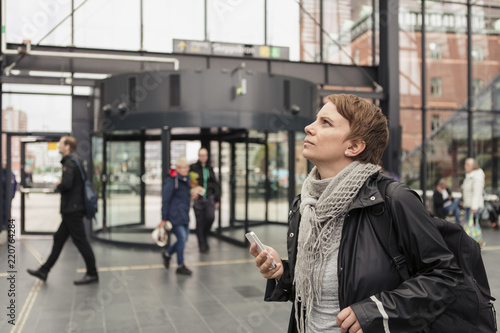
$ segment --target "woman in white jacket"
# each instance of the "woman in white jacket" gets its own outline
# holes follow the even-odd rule
[[[484,206],[484,200],[483,195],[485,180],[485,175],[477,162],[474,158],[467,158],[464,167],[466,172],[466,176],[462,185],[463,204],[465,216],[464,226],[469,221],[470,213],[479,215],[481,210]]]

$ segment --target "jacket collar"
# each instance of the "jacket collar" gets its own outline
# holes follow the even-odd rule
[[[63,163],[69,159],[73,156],[75,156],[77,158],[74,153],[71,153],[67,155],[63,157],[62,156],[61,163]]]
[[[369,207],[384,202],[384,199],[378,188],[378,183],[383,177],[388,177],[379,172],[376,172],[369,177],[361,188],[356,198],[351,206],[349,210],[351,210]]]

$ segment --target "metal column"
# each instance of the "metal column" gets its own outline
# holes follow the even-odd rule
[[[380,31],[380,63],[378,68],[379,82],[384,90],[385,99],[381,101],[380,105],[384,114],[388,117],[389,122],[390,136],[389,144],[383,156],[383,165],[385,169],[393,172],[400,176],[401,172],[401,129],[399,111],[400,106],[399,89],[399,29],[398,14],[399,0],[388,0],[386,1],[380,1],[379,27]]]

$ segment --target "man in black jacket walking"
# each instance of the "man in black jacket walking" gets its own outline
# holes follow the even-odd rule
[[[214,220],[215,209],[218,209],[220,197],[220,188],[212,167],[208,163],[208,152],[206,148],[200,148],[198,155],[198,162],[190,166],[190,174],[196,173],[193,178],[197,178],[193,182],[197,183],[197,185],[204,188],[204,194],[197,197],[194,201],[193,207],[196,218],[196,233],[198,238],[199,250],[203,253],[207,253],[209,249],[207,238]]]
[[[96,267],[94,254],[87,239],[84,228],[83,219],[85,212],[85,206],[83,194],[84,185],[78,165],[74,159],[79,159],[76,153],[77,141],[74,137],[69,136],[65,136],[60,139],[58,146],[59,151],[63,157],[61,161],[63,173],[61,182],[56,185],[56,191],[61,193],[61,203],[60,212],[62,216],[62,221],[58,229],[54,235],[54,241],[52,250],[46,262],[37,270],[27,269],[28,273],[45,281],[50,270],[57,260],[66,240],[71,236],[76,247],[83,257],[87,268],[87,272],[81,280],[74,281],[74,285],[90,284],[88,283],[98,282],[98,276]]]

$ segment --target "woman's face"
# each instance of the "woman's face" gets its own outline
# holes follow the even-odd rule
[[[345,154],[346,149],[350,146],[350,142],[345,140],[350,131],[350,126],[348,120],[342,117],[338,112],[336,106],[331,102],[327,102],[318,113],[315,121],[309,125],[305,127],[306,137],[304,143],[303,156],[310,161],[315,164],[318,168],[322,165],[339,170],[340,171],[347,162],[350,163],[350,159]]]
[[[465,168],[466,173],[470,173],[473,169],[473,167],[472,163],[468,160],[466,160],[464,166],[464,170]]]

